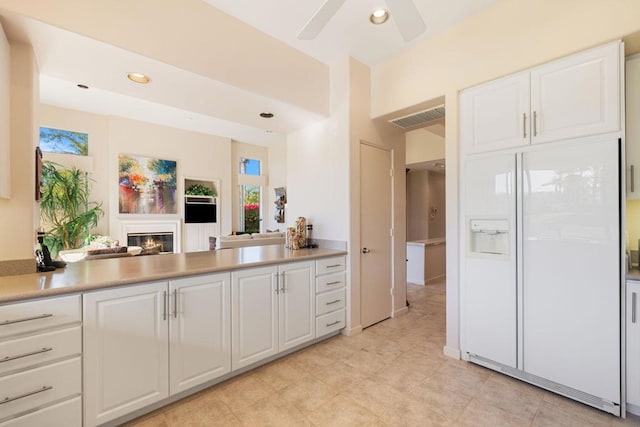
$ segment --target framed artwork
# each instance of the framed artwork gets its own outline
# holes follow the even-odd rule
[[[177,161],[167,160],[133,155],[119,154],[119,213],[126,214],[177,214],[176,191],[176,177]]]
[[[88,135],[89,134],[45,127],[40,127],[40,147],[42,151],[55,153],[88,156]]]

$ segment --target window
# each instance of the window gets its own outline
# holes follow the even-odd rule
[[[261,185],[244,183],[240,185],[240,229],[246,233],[255,233],[260,232],[261,212],[261,202],[262,190]],[[260,160],[250,159],[241,157],[239,164],[239,174],[247,176],[260,176],[260,170],[261,164]]]

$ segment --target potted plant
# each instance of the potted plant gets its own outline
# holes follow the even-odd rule
[[[82,246],[90,235],[91,230],[96,227],[99,219],[103,214],[102,203],[89,202],[89,179],[87,173],[74,167],[68,168],[50,161],[44,161],[42,169],[42,194],[40,204],[40,213],[42,224],[46,231],[44,241],[54,258],[62,250],[74,249]]]
[[[192,184],[194,185],[190,185],[185,191],[186,196],[187,195],[204,196],[208,196],[215,197],[216,195],[213,189],[210,188],[200,184]]]

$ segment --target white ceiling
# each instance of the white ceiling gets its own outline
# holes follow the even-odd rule
[[[170,65],[163,54],[180,45],[180,38],[185,37],[183,52],[192,47],[187,38],[193,42],[194,32],[200,44],[211,40],[211,24],[206,28],[194,27],[189,35],[180,30],[171,33],[175,43],[151,57],[140,54],[140,28],[146,28],[143,16],[154,19],[154,14],[126,16],[139,24],[136,33],[122,25],[116,35],[120,38],[109,43],[78,33],[79,29],[69,22],[78,22],[78,26],[94,24],[96,34],[106,34],[98,11],[81,22],[69,20],[66,27],[75,31],[62,30],[60,18],[51,18],[58,26],[45,23],[48,11],[44,11],[45,6],[26,3],[11,3],[14,10],[4,10],[0,0],[0,18],[9,40],[32,44],[41,74],[41,99],[43,103],[100,114],[119,116],[227,137],[244,142],[263,145],[285,140],[286,134],[324,119],[323,115],[308,110],[302,101],[296,104],[273,94],[274,85],[262,84],[271,94],[257,92],[252,88],[251,73],[258,82],[265,72],[274,70],[272,63],[268,70],[258,64],[251,69],[246,69],[252,58],[236,56],[246,85],[239,86],[227,67],[223,71],[230,77],[224,82],[211,76],[216,72],[197,63],[203,48],[190,50],[198,53],[179,58]],[[325,63],[330,64],[349,55],[367,64],[374,64],[460,21],[498,0],[414,0],[427,25],[427,31],[409,44],[403,41],[392,20],[381,26],[374,26],[368,22],[369,13],[376,6],[384,5],[383,0],[348,0],[314,41],[301,41],[295,38],[298,32],[324,0],[201,0],[182,1],[180,7],[192,7],[191,16],[207,13],[207,3],[233,16],[217,13],[216,29],[228,23],[239,34],[247,34],[247,40],[236,40],[237,44],[263,36],[268,40],[272,37]],[[153,77],[150,85],[135,85],[124,77],[129,71],[143,71]],[[236,18],[268,34],[252,32],[234,23]],[[257,115],[264,111],[275,112],[276,118],[265,120]],[[117,10],[106,1],[99,1],[100,7],[112,7],[114,16],[125,11]],[[150,34],[147,41],[153,49],[153,40],[160,40],[160,33]],[[77,82],[90,85],[89,91],[76,88]],[[223,40],[226,46],[234,46],[234,40]],[[211,52],[216,52],[214,44],[221,40],[211,41]],[[279,51],[271,57],[281,59],[283,53]],[[122,40],[129,41],[136,49],[125,45]],[[280,48],[267,40],[264,44]],[[293,53],[288,58],[299,60]],[[287,67],[286,63],[275,66]]]
[[[397,29],[392,15],[387,23],[380,25],[374,25],[369,22],[369,14],[378,7],[387,8],[386,0],[347,0],[314,41],[297,40],[296,35],[325,0],[275,0],[267,1],[245,0],[203,0],[211,5],[288,44],[308,54],[325,63],[330,64],[349,55],[368,65],[373,65],[395,54],[408,47],[434,35],[497,2],[499,0],[413,0],[427,27],[425,33],[410,42],[405,42]]]

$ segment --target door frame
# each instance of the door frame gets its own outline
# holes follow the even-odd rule
[[[358,253],[358,263],[360,284],[359,288],[360,327],[362,330],[362,294],[363,290],[362,283],[362,255],[361,251],[362,245],[362,239],[361,220],[363,213],[361,200],[362,194],[362,184],[361,180],[362,172],[362,160],[360,154],[361,147],[363,145],[382,150],[390,154],[389,164],[391,185],[390,204],[391,215],[390,232],[391,236],[390,243],[390,283],[391,303],[389,309],[389,317],[396,317],[395,304],[396,295],[395,282],[395,265],[394,261],[396,253],[395,247],[396,241],[395,223],[396,219],[395,198],[395,171],[394,167],[395,161],[395,150],[391,148],[362,139],[360,139],[358,146],[359,169],[358,172],[358,190],[359,188],[358,200],[359,214],[358,219],[359,235],[357,251]]]

